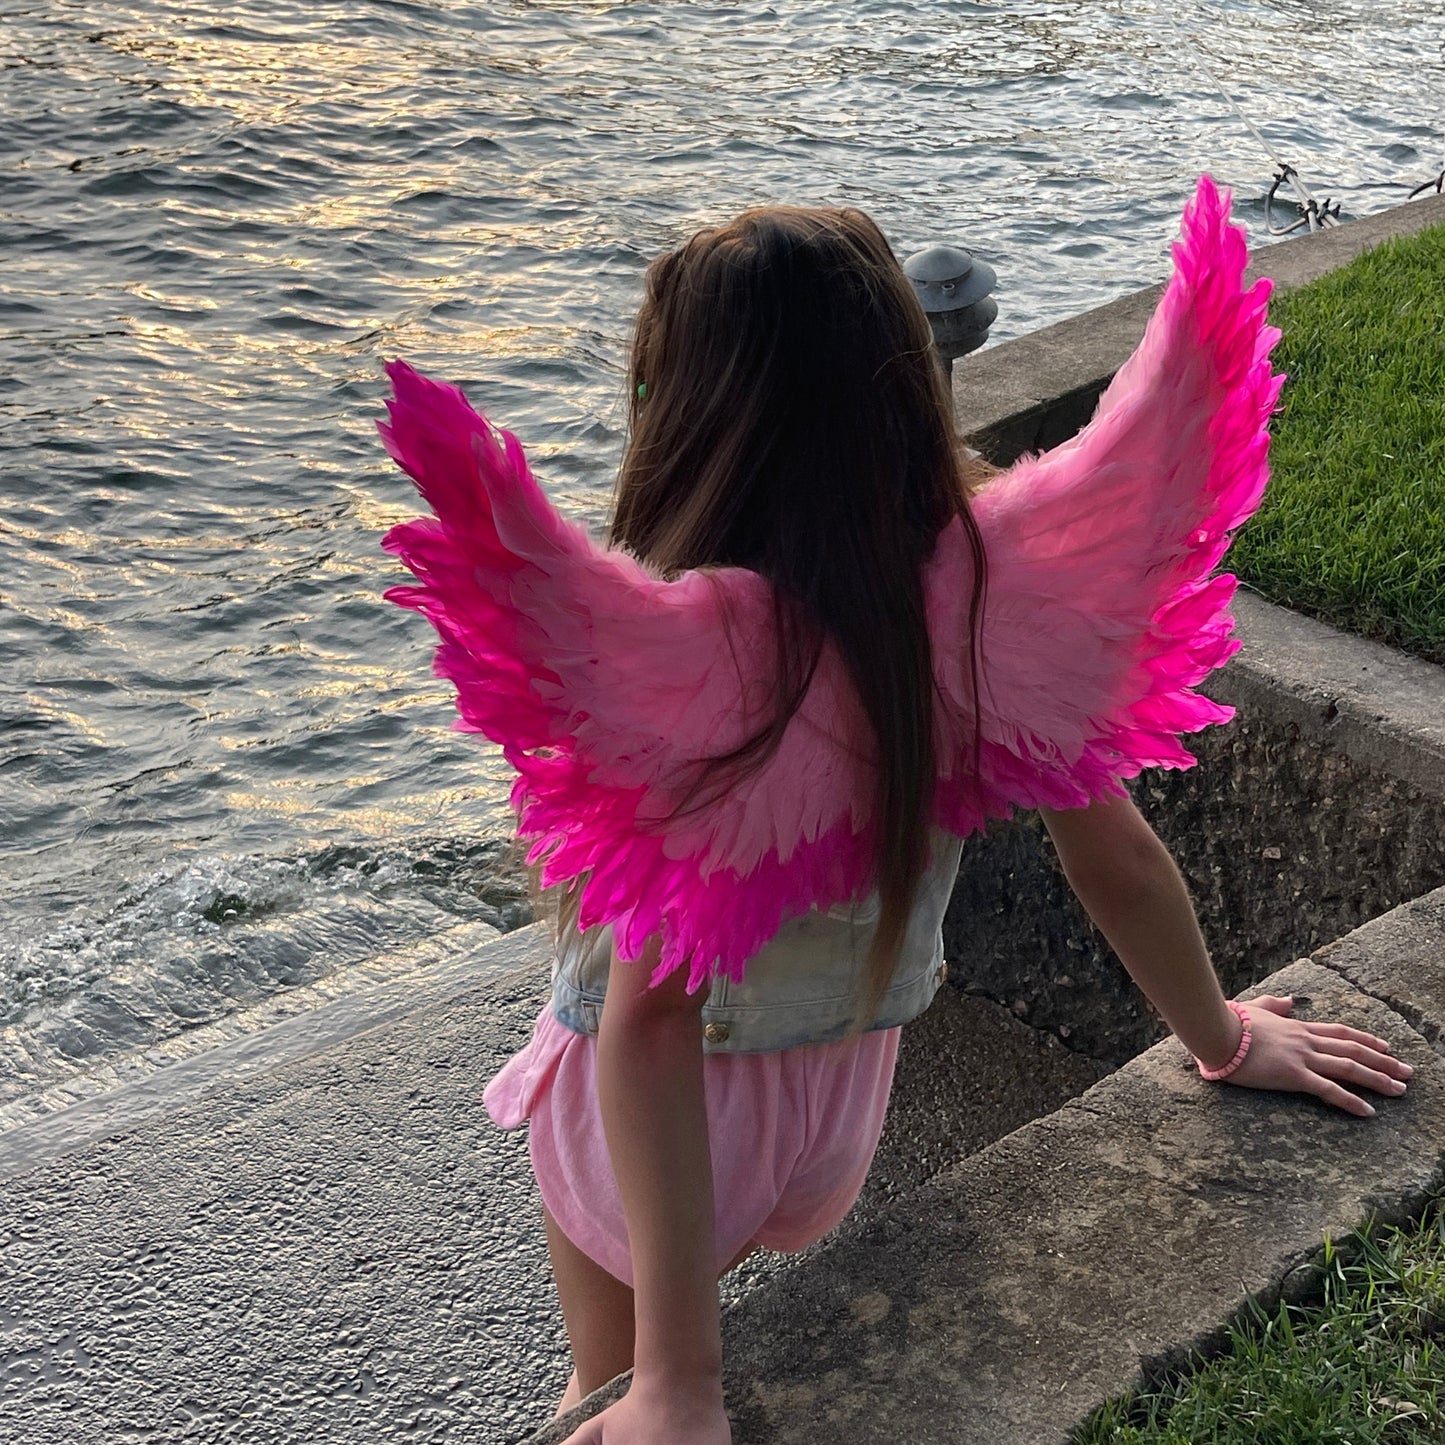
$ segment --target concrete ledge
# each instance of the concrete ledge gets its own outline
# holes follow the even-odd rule
[[[93,1072],[80,1081],[66,1079],[42,1093],[0,1108],[0,1179],[13,1176],[196,1099],[221,1086],[235,1086],[251,1075],[270,1072],[339,1044],[349,1038],[476,987],[480,973],[504,973],[535,955],[537,929],[521,929],[505,937],[485,923],[462,923],[409,948],[397,949],[348,972],[380,979],[360,988],[350,976],[299,988],[267,1001],[259,1009],[202,1026]]]
[[[997,464],[1006,465],[1024,453],[1046,449],[1069,438],[1089,419],[1104,387],[1137,344],[1163,287],[1156,286],[958,361],[953,370],[954,399],[960,424],[974,446]],[[1269,276],[1280,290],[1289,290],[1329,272],[1383,241],[1445,222],[1445,197],[1431,196],[1325,231],[1253,250],[1249,277]]]
[[[353,1445],[370,1441],[515,1440],[535,1423],[538,1381],[561,1376],[565,1345],[550,1286],[523,1135],[498,1132],[483,1114],[479,1093],[494,1064],[524,1044],[540,1001],[548,951],[542,929],[518,931],[429,978],[424,974],[335,1004],[330,1038],[298,1054],[287,1027],[246,1041],[239,1068],[220,1061],[199,1093],[189,1071],[161,1113],[168,1070],[141,1083],[140,1111],[97,1116],[98,1103],[79,1107],[88,1130],[62,1115],[17,1129],[4,1139],[10,1174],[0,1180],[0,1441],[39,1445],[226,1440],[237,1445]]]
[[[1233,605],[1243,650],[1203,688],[1213,697],[1243,710],[1266,711],[1280,724],[1291,727],[1299,739],[1328,746],[1368,768],[1402,780],[1434,798],[1445,800],[1445,668],[1334,628],[1271,603],[1253,593],[1241,589]]]
[[[1440,1052],[1445,1052],[1445,1033],[1441,1033],[1445,1014],[1445,925],[1445,888],[1394,909],[1371,925],[1320,950],[1316,958],[1361,991],[1373,997],[1402,1016]],[[1445,1128],[1440,1137],[1445,1148]]]
[[[524,1041],[546,994],[551,942],[537,925],[478,948],[475,928],[452,929],[410,955],[419,969],[16,1127],[0,1138],[0,1441],[52,1445],[223,1438],[241,1445],[349,1445],[383,1439],[509,1441],[525,1437],[564,1388],[566,1352],[523,1133],[502,1134],[488,1121],[479,1098],[486,1079]],[[1084,1090],[1102,1071],[988,1002],[947,989],[903,1041],[895,1106],[857,1214],[868,1218],[932,1174]],[[796,1266],[768,1256],[749,1263],[729,1285],[736,1295]]]
[[[873,1219],[843,1229],[802,1269],[742,1300],[724,1319],[736,1445],[798,1445],[842,1429],[854,1445],[892,1445],[901,1435],[924,1445],[1034,1445],[1062,1440],[1098,1403],[1217,1341],[1222,1325],[1250,1296],[1270,1304],[1287,1282],[1297,1292],[1327,1233],[1345,1233],[1371,1211],[1402,1219],[1445,1177],[1445,1059],[1429,1045],[1445,1021],[1445,889],[1364,926],[1345,940],[1264,980],[1252,992],[1294,993],[1300,1015],[1346,1017],[1390,1038],[1417,1073],[1404,1099],[1377,1101],[1377,1118],[1357,1121],[1307,1099],[1205,1085],[1173,1039],[1158,1045],[1071,1102],[933,1179]],[[1405,996],[1417,1027],[1351,980],[1356,976]],[[561,1442],[584,1416],[580,1412],[533,1437],[533,1445]],[[585,1405],[589,1414],[618,1392],[625,1380]]]

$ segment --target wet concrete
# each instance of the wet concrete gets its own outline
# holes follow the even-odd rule
[[[0,1442],[45,1445],[202,1440],[281,1445],[383,1440],[513,1442],[534,1430],[561,1392],[568,1368],[523,1135],[492,1128],[478,1098],[488,1076],[526,1037],[546,992],[547,938],[533,927],[454,963],[352,998],[273,1032],[274,1067],[264,1067],[266,1035],[242,1042],[240,1057],[202,1057],[183,1066],[174,1107],[164,1108],[164,1072],[126,1093],[21,1127],[0,1143]],[[934,1173],[1088,1086],[1101,1071],[992,1005],[949,989],[905,1037],[897,1098],[860,1213],[867,1217]],[[730,1284],[734,1300],[790,1266],[768,1256]]]
[[[220,1082],[203,1096],[117,1132],[85,1140],[0,1182],[0,1441],[34,1445],[164,1441],[347,1442],[392,1438],[507,1440],[534,1423],[539,1381],[560,1386],[562,1340],[549,1288],[522,1136],[501,1134],[487,1123],[478,1095],[493,1066],[525,1040],[537,1005],[541,935],[533,928],[502,940],[477,961],[469,985],[417,978],[410,1012],[344,1035],[310,1056]]]

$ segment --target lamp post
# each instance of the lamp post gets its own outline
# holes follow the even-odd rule
[[[951,377],[953,359],[981,347],[998,312],[997,303],[989,296],[998,281],[994,269],[961,247],[940,244],[916,253],[903,262],[903,270],[913,283],[933,331],[935,348],[946,376]]]

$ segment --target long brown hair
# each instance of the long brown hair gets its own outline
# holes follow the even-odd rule
[[[932,730],[934,681],[921,571],[951,517],[963,517],[975,561],[970,644],[975,642],[986,574],[983,545],[966,500],[977,474],[956,433],[948,388],[932,351],[930,328],[915,292],[878,227],[857,209],[769,207],[747,211],[727,226],[702,231],[650,265],[632,348],[630,433],[619,476],[611,538],[668,576],[692,567],[741,566],[757,571],[774,585],[777,648],[776,707],[772,721],[741,748],[708,760],[711,777],[724,780],[767,760],[806,693],[826,640],[834,644],[853,681],[876,742],[876,884],[882,905],[860,1000],[861,1028],[873,1017],[895,969],[918,883],[927,863],[927,834],[937,771]]]

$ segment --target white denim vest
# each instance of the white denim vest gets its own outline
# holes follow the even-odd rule
[[[748,962],[744,982],[715,981],[702,1011],[703,1051],[770,1052],[844,1037],[853,1025],[859,985],[878,917],[877,894],[858,902],[789,919],[769,943]],[[932,863],[921,880],[895,973],[870,1029],[892,1027],[909,1021],[925,1011],[946,976],[941,926],[958,870],[962,841],[938,831],[932,836]],[[611,930],[605,927],[578,933],[575,928],[562,931],[553,968],[551,1008],[557,1019],[576,1033],[597,1034],[611,959]]]

